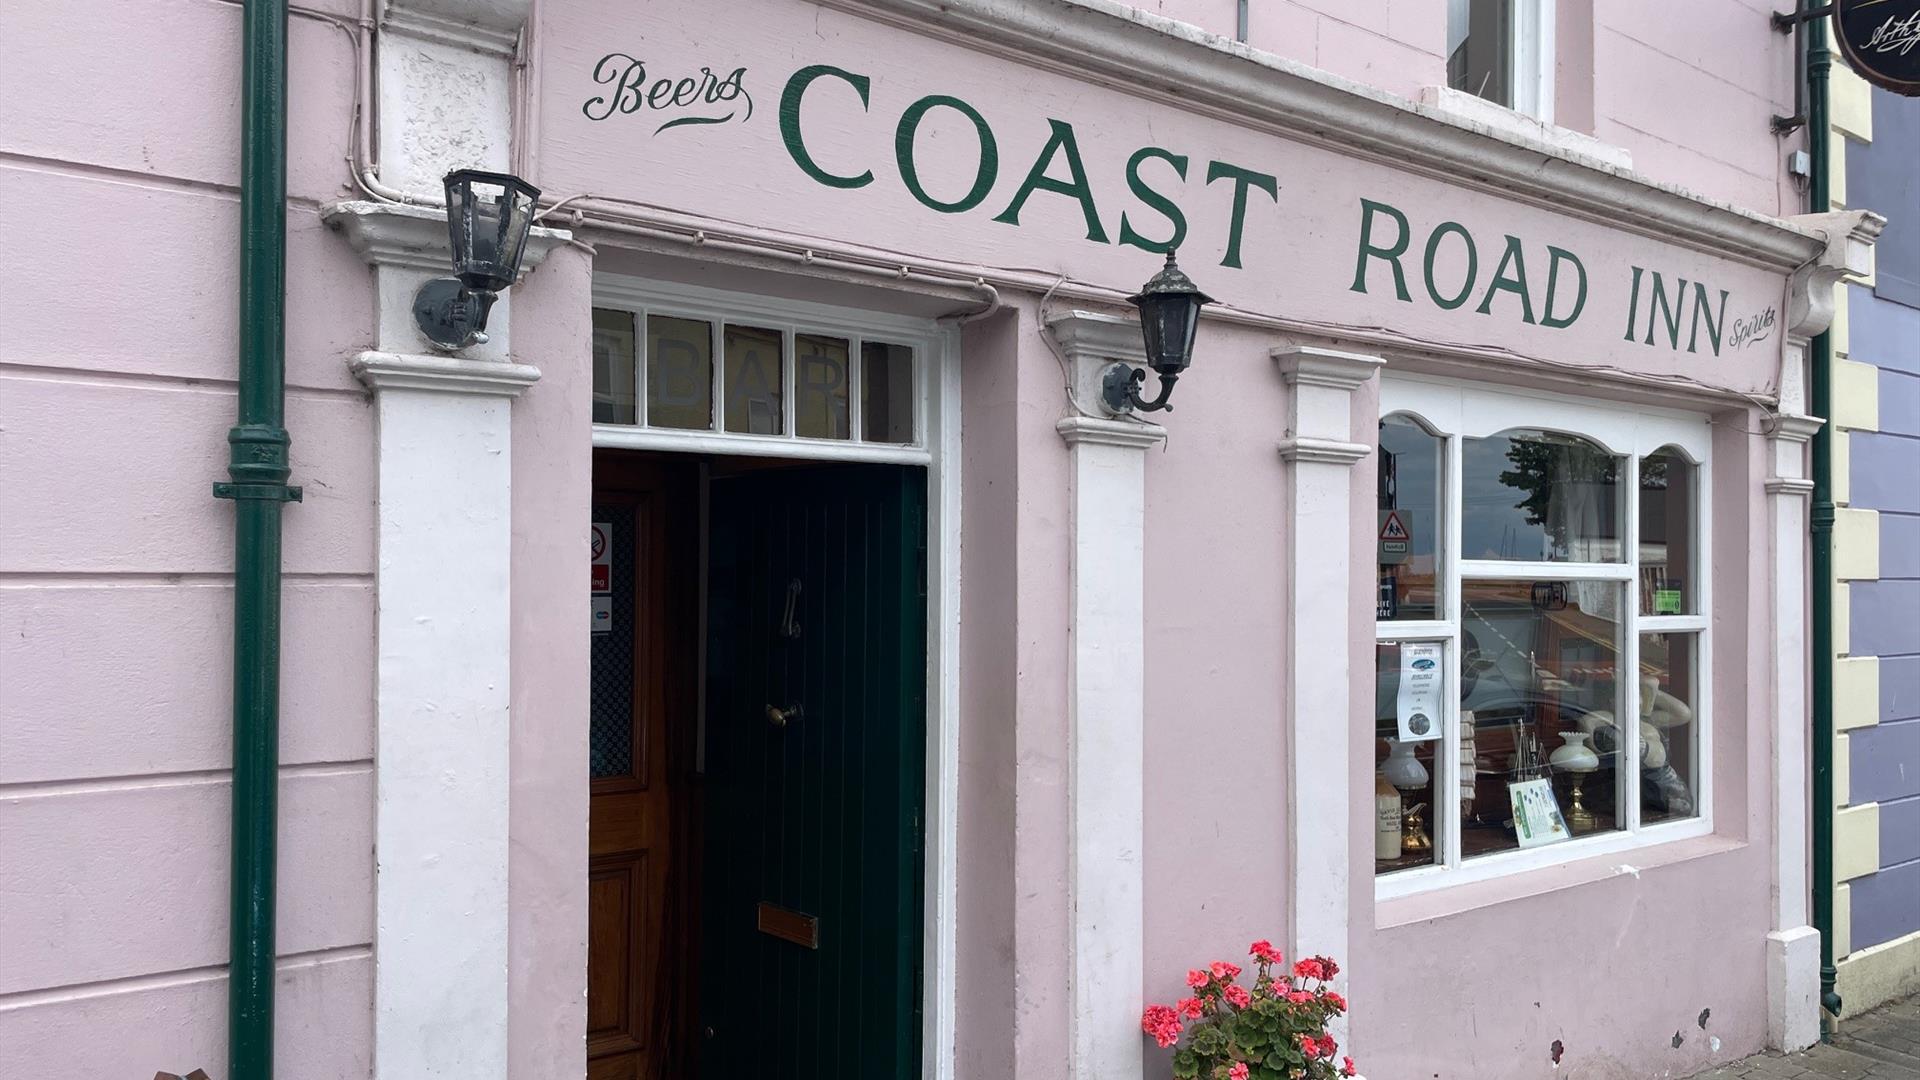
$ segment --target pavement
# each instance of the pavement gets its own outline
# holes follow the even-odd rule
[[[1692,1080],[1920,1080],[1920,997],[1908,997],[1853,1018],[1844,1018],[1832,1042],[1792,1055],[1769,1052],[1733,1062],[1706,1073],[1697,1074]]]

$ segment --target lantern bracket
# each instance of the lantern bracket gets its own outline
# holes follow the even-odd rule
[[[1166,411],[1171,411],[1170,397],[1179,375],[1169,373],[1160,373],[1160,391],[1157,397],[1150,401],[1143,399],[1139,391],[1145,382],[1147,373],[1144,369],[1117,362],[1106,368],[1102,378],[1102,400],[1112,413]]]
[[[488,341],[484,328],[497,294],[488,291],[468,289],[458,278],[438,278],[427,281],[416,293],[413,310],[416,325],[427,340],[436,347],[448,351],[456,351]]]

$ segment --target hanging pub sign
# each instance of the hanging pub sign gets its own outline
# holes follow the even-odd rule
[[[1850,66],[1867,81],[1904,96],[1920,96],[1920,0],[1836,0],[1833,6],[1834,33]]]

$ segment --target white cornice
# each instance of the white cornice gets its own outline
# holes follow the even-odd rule
[[[1102,363],[1121,362],[1142,365],[1146,362],[1144,342],[1139,324],[1133,320],[1114,315],[1077,310],[1071,310],[1048,319],[1046,329],[1072,362],[1085,358]]]
[[[458,357],[369,351],[358,354],[349,363],[350,369],[360,381],[376,392],[392,390],[414,390],[450,394],[465,394],[510,397],[516,396],[541,377],[540,369],[529,365]]]
[[[444,209],[371,201],[348,201],[329,204],[320,213],[327,225],[342,232],[350,243],[371,264],[383,266],[401,266],[450,274],[450,238]],[[572,239],[569,231],[535,226],[530,234],[520,267],[522,277],[540,264],[549,253]]]
[[[1329,146],[1514,198],[1528,199],[1561,212],[1760,266],[1787,270],[1802,265],[1822,251],[1821,238],[1793,225],[1568,153],[1562,148],[1492,129],[1112,0],[820,0],[824,4],[914,31],[1176,104],[1183,109]]]
[[[1082,444],[1106,445],[1144,450],[1160,443],[1166,438],[1166,432],[1158,426],[1130,420],[1113,420],[1082,416],[1068,416],[1056,423],[1056,430],[1070,447]]]
[[[382,28],[445,44],[509,58],[514,55],[519,33],[530,11],[530,0],[389,0],[384,13]]]
[[[1805,443],[1824,426],[1825,421],[1819,417],[1795,414],[1774,414],[1766,417],[1763,423],[1769,436],[1781,442]]]
[[[1308,346],[1287,346],[1272,350],[1270,355],[1278,364],[1284,379],[1290,385],[1322,386],[1351,392],[1373,377],[1385,363],[1380,357]]]
[[[1305,437],[1288,437],[1279,442],[1279,451],[1283,459],[1289,462],[1311,462],[1346,465],[1352,464],[1366,457],[1372,451],[1368,445],[1336,440]]]

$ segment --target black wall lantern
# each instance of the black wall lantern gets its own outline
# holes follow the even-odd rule
[[[510,287],[517,278],[530,231],[539,190],[516,176],[468,169],[451,172],[444,178],[454,277],[431,280],[416,293],[414,312],[417,326],[428,339],[441,348],[455,350],[488,340],[485,331],[489,312],[499,293]]]
[[[1160,394],[1152,401],[1143,400],[1138,392],[1146,377],[1145,371],[1125,364],[1114,364],[1105,371],[1102,384],[1103,400],[1112,412],[1171,410],[1170,396],[1181,373],[1190,365],[1201,306],[1214,301],[1199,290],[1176,264],[1174,251],[1168,251],[1165,266],[1130,301],[1138,310],[1148,364],[1160,378]]]

